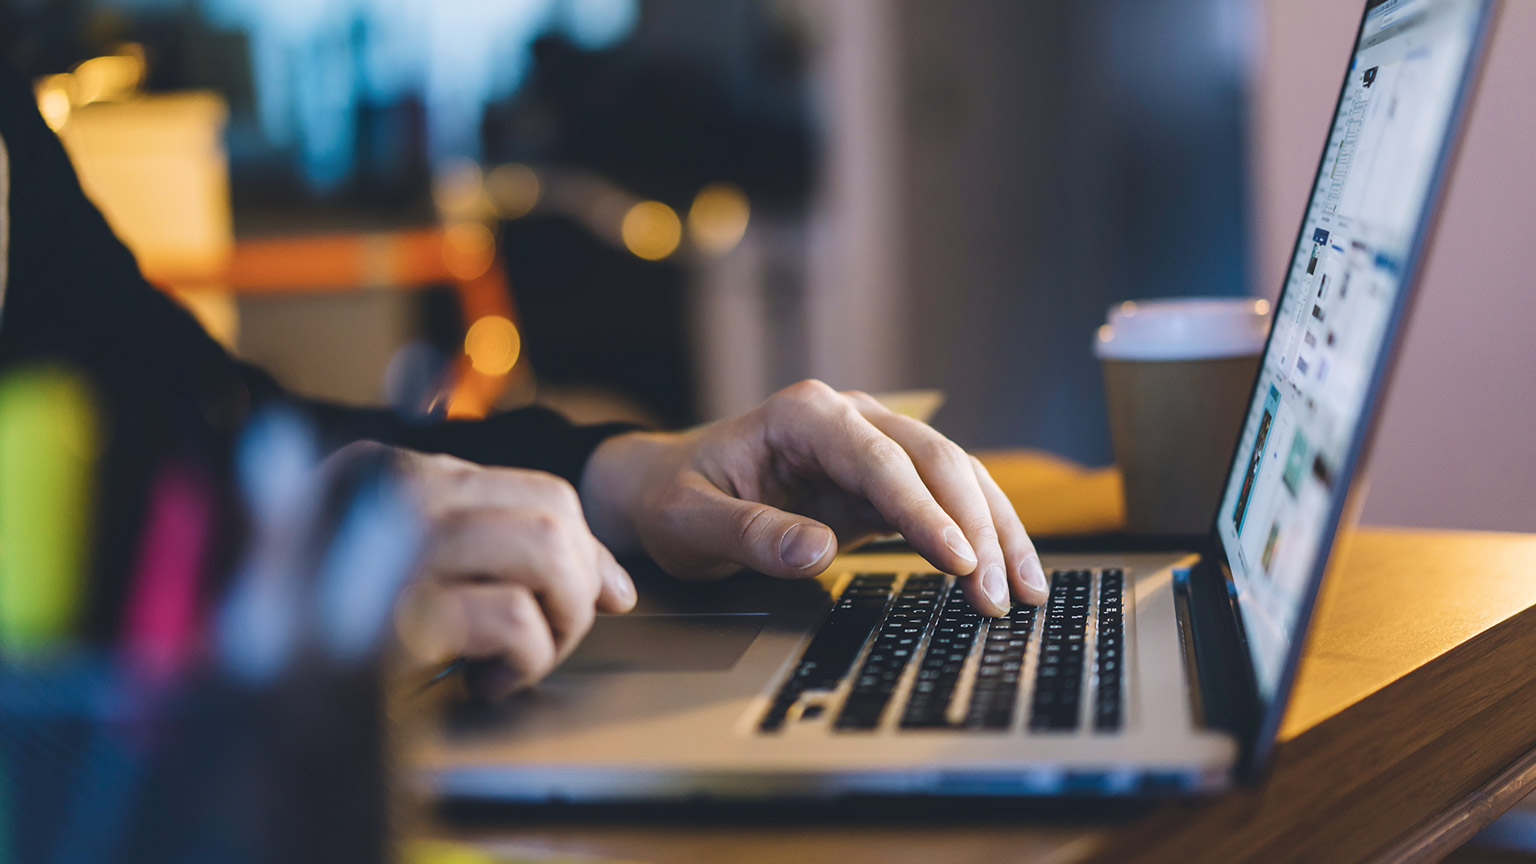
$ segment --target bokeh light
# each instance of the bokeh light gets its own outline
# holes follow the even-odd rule
[[[500,315],[487,315],[476,320],[467,331],[465,339],[465,351],[475,371],[488,376],[503,376],[509,373],[519,359],[521,344],[520,335],[512,320]]]
[[[540,180],[536,172],[528,166],[520,163],[511,163],[498,166],[489,173],[486,180],[486,188],[496,213],[500,218],[509,220],[521,218],[531,212],[538,203],[541,192]]]
[[[486,210],[486,192],[483,176],[479,165],[471,159],[454,159],[448,161],[433,174],[431,191],[434,203],[443,219],[448,222],[481,218]]]
[[[443,253],[445,266],[454,277],[461,280],[475,279],[489,270],[495,258],[495,236],[486,226],[478,222],[468,221],[454,224],[445,229]]]
[[[146,77],[146,65],[142,49],[132,45],[135,50],[122,54],[94,57],[79,64],[74,71],[76,87],[75,104],[80,105],[101,101],[118,101],[134,95]]]
[[[653,261],[665,259],[675,251],[681,242],[682,230],[681,221],[673,209],[667,205],[656,201],[642,201],[632,206],[624,215],[621,226],[621,236],[627,249],[640,258]]]
[[[66,74],[60,74],[46,77],[37,85],[36,94],[39,109],[48,126],[56,132],[60,130],[67,123],[72,110],[73,99],[72,94],[73,84],[73,76]]]
[[[690,240],[703,251],[714,254],[722,254],[731,250],[740,242],[746,230],[750,216],[750,205],[744,192],[737,186],[727,183],[715,183],[705,187],[698,192],[688,212],[687,224]]]

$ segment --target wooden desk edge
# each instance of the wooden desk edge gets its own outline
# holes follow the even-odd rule
[[[1268,776],[1260,783],[1205,802],[1169,805],[1137,825],[1115,833],[1089,860],[1220,861],[1271,860],[1277,857],[1347,861],[1376,860],[1420,839],[1427,861],[1444,854],[1520,799],[1521,785],[1529,782],[1520,765],[1536,748],[1536,731],[1525,719],[1536,715],[1536,611],[1535,605],[1511,615],[1362,698],[1345,710],[1325,717],[1279,747]],[[1397,719],[1411,716],[1411,727]]]
[[[1440,860],[1473,837],[1526,797],[1536,791],[1536,750],[1532,750],[1487,783],[1462,799],[1448,811],[1430,820],[1414,832],[1376,858],[1377,864],[1426,864]]]

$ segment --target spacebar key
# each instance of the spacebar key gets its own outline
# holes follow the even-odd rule
[[[884,611],[884,603],[835,609],[826,619],[802,657],[796,677],[803,689],[825,690],[834,688],[847,675]]]

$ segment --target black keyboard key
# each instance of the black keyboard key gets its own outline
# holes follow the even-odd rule
[[[1083,650],[1092,585],[1092,574],[1087,570],[1057,571],[1052,574],[1050,592],[1043,610],[1042,638],[1029,726],[1033,730],[1065,731],[1077,728],[1079,722],[1083,669]]]
[[[947,595],[917,673],[912,692],[903,711],[900,724],[903,729],[926,729],[945,728],[949,725],[946,716],[967,657],[973,648],[983,619],[964,599],[958,586],[953,586]]]
[[[839,598],[803,654],[795,670],[784,684],[760,724],[761,731],[770,732],[781,729],[789,711],[803,693],[808,691],[831,690],[846,676],[884,613],[894,576],[865,574],[855,577]]]
[[[1103,571],[1100,581],[1098,617],[1098,636],[1096,644],[1095,661],[1097,684],[1094,708],[1094,729],[1099,732],[1111,732],[1119,730],[1123,724],[1124,663],[1123,652],[1123,601],[1124,579],[1122,571],[1113,569]]]
[[[912,577],[907,580],[884,620],[834,725],[841,731],[870,730],[876,728],[894,689],[915,653],[917,645],[938,608],[936,596],[943,577]]]
[[[1025,653],[1036,612],[1035,608],[1015,606],[1008,616],[991,621],[983,646],[964,723],[964,727],[974,729],[1005,730],[1012,725]]]

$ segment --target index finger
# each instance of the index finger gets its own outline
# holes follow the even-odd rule
[[[924,423],[889,411],[863,393],[848,397],[871,423],[902,446],[910,454],[919,475],[941,505],[961,525],[980,560],[975,572],[960,581],[972,607],[991,615],[1007,615],[1011,605],[1004,549],[1000,546],[1007,525],[996,524],[996,514],[982,486],[971,457],[955,444]]]
[[[907,451],[871,423],[846,399],[825,385],[806,384],[781,408],[775,407],[769,422],[781,451],[800,462],[813,464],[842,490],[865,498],[922,556],[940,570],[960,576],[970,575],[977,567],[978,557],[962,530],[938,502],[923,481]]]

